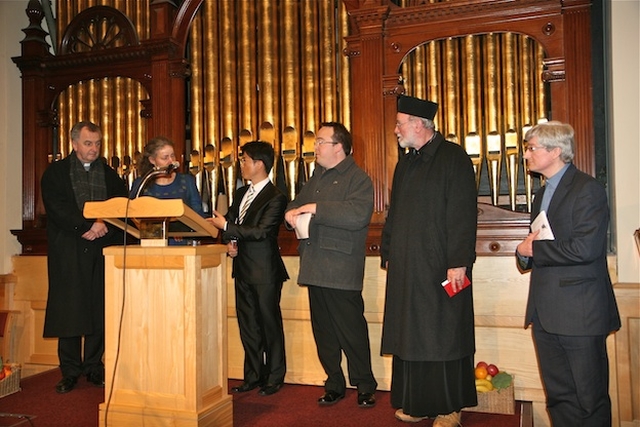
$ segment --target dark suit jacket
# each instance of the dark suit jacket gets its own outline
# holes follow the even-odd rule
[[[607,267],[607,232],[609,220],[609,211],[605,190],[594,178],[578,170],[572,164],[567,170],[558,185],[550,203],[547,214],[556,240],[539,240],[533,242],[533,256],[528,266],[532,268],[525,325],[530,324],[536,311],[541,326],[549,333],[578,336],[595,335],[605,335],[620,328],[620,319]],[[536,194],[532,209],[531,220],[538,215],[544,191],[544,186]]]
[[[233,277],[255,285],[281,283],[289,278],[280,254],[277,239],[287,203],[287,198],[279,189],[269,182],[255,197],[248,209],[242,225],[235,223],[239,215],[240,204],[249,186],[244,186],[237,190],[233,203],[228,212],[225,216],[228,222],[227,230],[223,232],[222,238],[225,243],[233,238],[238,238],[238,254],[233,260]]]

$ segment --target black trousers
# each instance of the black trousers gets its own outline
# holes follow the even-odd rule
[[[103,375],[104,365],[102,359],[104,352],[104,332],[100,331],[90,335],[71,337],[60,337],[58,340],[58,353],[60,364],[60,368],[63,376],[77,377],[88,374],[92,372],[97,372]]]
[[[611,404],[608,392],[609,384],[609,369],[605,335],[589,336],[563,336],[549,333],[542,328],[536,315],[533,320],[533,335],[544,386],[547,394],[547,408],[554,427],[599,427],[611,425]]]
[[[244,382],[251,384],[278,384],[284,381],[286,370],[286,364],[284,334],[280,303],[282,282],[266,285],[253,285],[240,280],[235,280],[236,309],[241,341],[245,352],[244,367]]]
[[[337,392],[343,394],[346,388],[346,380],[341,368],[342,350],[346,356],[350,384],[357,387],[359,393],[374,393],[377,387],[377,383],[372,372],[370,345],[367,322],[364,316],[364,303],[360,291],[352,291],[309,286],[310,309],[313,333],[316,342],[319,359],[328,377],[325,383],[325,390]]]

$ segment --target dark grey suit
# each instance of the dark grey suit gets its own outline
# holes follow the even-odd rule
[[[547,395],[547,405],[554,427],[573,426],[603,426],[611,424],[611,413],[608,392],[608,364],[605,339],[609,333],[620,328],[620,319],[607,267],[607,235],[609,212],[605,190],[595,179],[570,165],[560,181],[552,198],[547,213],[555,240],[538,240],[533,242],[533,256],[523,268],[532,268],[525,325],[533,324],[533,332],[542,375]],[[537,192],[532,209],[532,220],[538,215],[545,187]]]
[[[279,384],[283,382],[286,370],[284,336],[280,306],[280,300],[282,285],[289,277],[280,254],[277,239],[287,202],[286,196],[270,182],[255,196],[247,211],[242,224],[236,224],[239,214],[241,201],[249,186],[245,186],[237,190],[233,203],[226,216],[228,226],[222,237],[225,242],[233,238],[238,239],[238,254],[233,260],[233,275],[235,282],[236,309],[241,339],[245,353],[244,370],[244,382],[253,385]]]

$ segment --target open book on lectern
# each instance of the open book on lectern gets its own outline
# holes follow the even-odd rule
[[[188,230],[180,231],[169,231],[166,237],[181,237],[185,238],[206,236],[217,237],[218,229],[203,218],[180,199],[159,199],[149,196],[143,196],[133,199],[129,199],[125,197],[117,197],[102,201],[85,202],[83,213],[84,217],[90,219],[101,219],[126,231],[134,237],[140,239],[141,235],[140,228],[144,221],[177,222],[184,224]],[[130,218],[133,223],[125,224],[124,218]]]

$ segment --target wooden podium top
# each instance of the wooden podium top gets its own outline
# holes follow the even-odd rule
[[[140,221],[156,219],[181,222],[191,229],[190,231],[176,231],[168,233],[168,237],[200,237],[205,236],[217,237],[219,230],[179,199],[158,199],[147,195],[133,199],[118,197],[102,201],[86,202],[83,211],[85,218],[94,218],[101,219],[120,228],[140,240],[140,231],[139,227]],[[131,219],[133,223],[127,223],[126,219]]]

